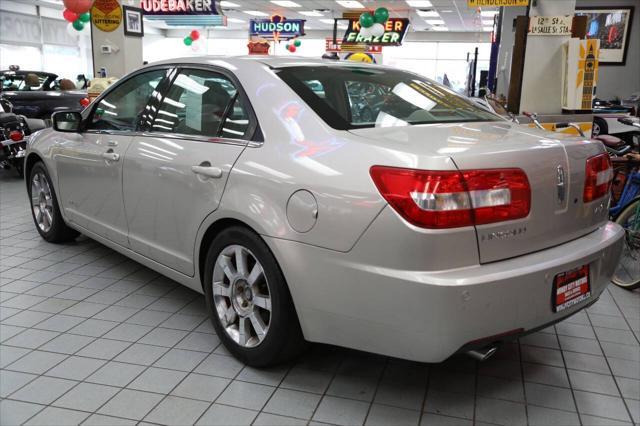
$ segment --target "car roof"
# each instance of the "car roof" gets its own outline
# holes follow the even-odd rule
[[[241,67],[245,68],[253,66],[258,67],[266,65],[272,68],[281,68],[297,66],[326,66],[349,67],[373,67],[383,69],[389,68],[382,66],[357,62],[338,61],[325,59],[294,56],[279,56],[248,55],[244,56],[226,57],[228,56],[209,56],[191,57],[175,58],[149,64],[147,66],[162,65],[176,65],[181,64],[204,65],[211,65],[220,66],[231,70]]]

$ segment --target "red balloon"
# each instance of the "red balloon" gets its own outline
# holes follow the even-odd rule
[[[80,15],[67,9],[66,8],[63,12],[63,16],[66,21],[71,22],[72,22],[78,19]]]
[[[292,53],[294,53],[296,50],[296,46],[294,45],[290,45],[289,47],[289,51]]]
[[[65,8],[77,14],[82,14],[87,12],[91,9],[94,0],[63,0]]]
[[[86,108],[90,103],[90,99],[88,98],[82,98],[80,101],[80,105],[84,108]]]
[[[200,37],[200,32],[198,30],[195,30],[191,31],[190,35],[192,39],[193,40],[195,41],[199,39]]]

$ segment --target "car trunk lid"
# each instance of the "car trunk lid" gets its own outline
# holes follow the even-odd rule
[[[382,129],[358,129],[353,132],[369,139],[374,144],[384,143],[389,148],[394,148],[417,155],[448,155],[455,163],[459,170],[470,170],[504,168],[520,168],[526,173],[531,189],[531,206],[529,215],[521,219],[475,226],[481,264],[488,263],[537,251],[575,239],[592,231],[607,220],[607,196],[588,203],[583,202],[586,160],[602,152],[600,144],[539,131],[505,122],[482,122],[412,126]]]

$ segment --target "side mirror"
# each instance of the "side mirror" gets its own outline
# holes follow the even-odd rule
[[[80,131],[82,121],[82,117],[80,113],[75,111],[61,111],[55,112],[52,116],[52,121],[54,130],[60,132],[67,132],[76,133]]]

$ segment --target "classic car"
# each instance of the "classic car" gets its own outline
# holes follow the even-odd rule
[[[256,367],[289,360],[305,347],[305,341],[328,343],[417,361],[438,362],[459,351],[483,360],[494,352],[498,344],[560,321],[594,303],[609,284],[621,254],[624,230],[607,219],[612,165],[601,143],[544,132],[509,122],[435,82],[395,68],[329,61],[266,57],[192,57],[151,64],[119,80],[83,111],[54,113],[53,128],[38,133],[29,144],[25,168],[35,227],[46,241],[67,242],[81,233],[204,295],[216,332],[231,354]],[[377,86],[388,97],[368,123],[354,122],[347,86],[354,82]]]
[[[86,90],[75,90],[75,83],[59,79],[56,74],[38,71],[31,71],[11,69],[0,71],[0,90],[5,98],[13,104],[14,112],[30,118],[49,119],[53,112],[65,110],[77,110],[82,108],[81,101],[87,97]]]

